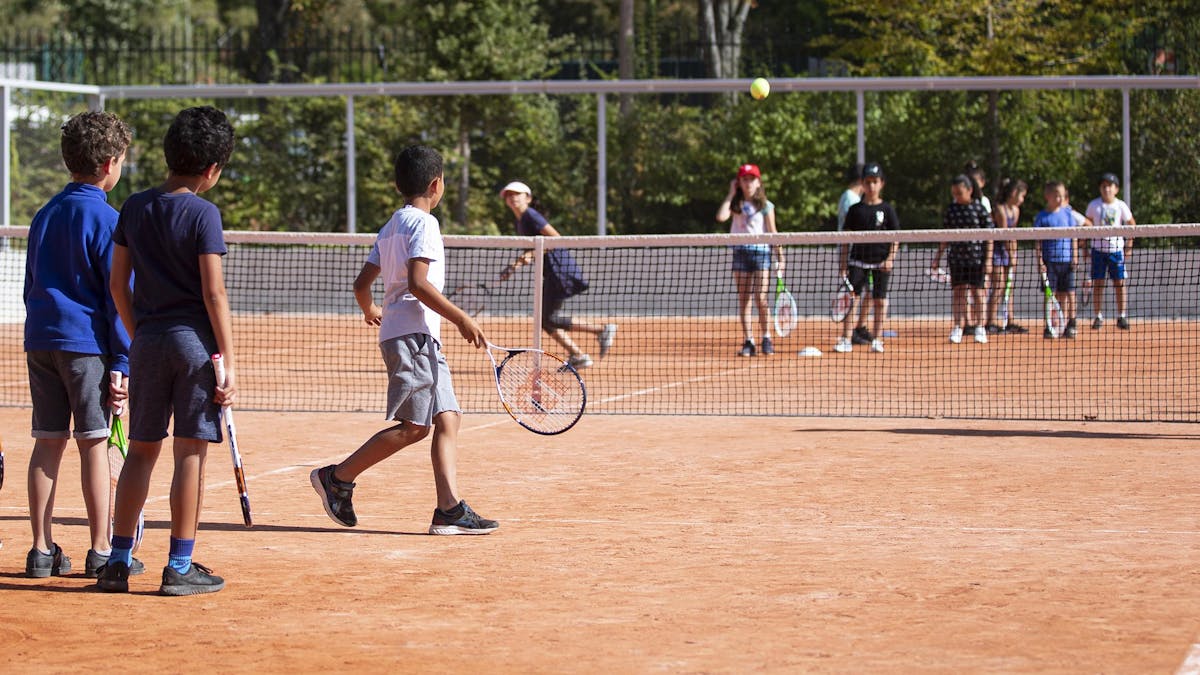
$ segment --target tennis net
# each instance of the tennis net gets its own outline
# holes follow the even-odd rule
[[[1111,280],[1103,290],[1103,323],[1094,329],[1095,304],[1089,285],[1091,254],[1082,254],[1075,275],[1076,337],[1044,338],[1045,301],[1035,248],[1041,238],[1089,239],[1129,233],[1130,228],[1080,228],[1069,230],[932,231],[635,237],[447,237],[447,289],[484,286],[478,320],[492,342],[507,346],[537,346],[566,356],[565,349],[538,328],[539,284],[552,276],[538,252],[564,247],[580,265],[590,289],[565,301],[560,311],[576,324],[569,335],[594,363],[581,371],[588,386],[589,413],[904,417],[1134,421],[1197,421],[1200,380],[1195,374],[1200,298],[1196,274],[1200,225],[1141,225],[1127,265],[1127,329],[1119,328]],[[374,241],[371,235],[230,232],[225,271],[233,312],[242,406],[248,409],[382,411],[387,385],[373,327],[364,324],[350,287]],[[1000,308],[1007,307],[1007,323],[1023,325],[1029,333],[986,333],[982,344],[968,328],[959,344],[951,342],[951,287],[927,273],[939,242],[975,240],[982,236],[1019,243],[1011,290],[995,288]],[[856,343],[848,354],[833,350],[843,326],[831,321],[828,309],[840,282],[839,248],[848,243],[899,242],[887,293],[887,316],[879,332],[884,352]],[[784,280],[797,305],[797,324],[785,338],[768,322],[775,355],[763,356],[763,331],[756,317],[751,321],[756,357],[740,357],[744,341],[730,247],[750,244],[782,246]],[[2,228],[7,243],[0,252],[0,372],[0,405],[27,406],[29,395],[22,346],[25,228]],[[441,335],[463,409],[469,412],[499,412],[488,361],[444,323]],[[537,246],[533,261],[501,282],[497,277],[516,257]],[[602,359],[595,330],[616,325],[613,347]],[[772,316],[776,298],[774,275],[767,273],[767,303]],[[970,323],[986,327],[989,321],[985,307]]]

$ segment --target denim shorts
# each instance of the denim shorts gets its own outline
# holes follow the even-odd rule
[[[733,246],[733,253],[732,270],[736,272],[752,272],[769,270],[771,265],[771,256],[769,247],[763,246],[748,245],[746,246]]]
[[[135,334],[130,351],[129,405],[130,409],[129,439],[146,442],[155,442],[166,438],[169,421],[174,417],[173,436],[198,439],[218,443],[223,440],[219,422],[219,407],[214,401],[216,379],[210,356],[217,351],[216,341],[211,333],[198,333],[192,329],[159,334]]]
[[[449,367],[437,343],[429,334],[414,333],[380,342],[380,348],[388,373],[387,408],[387,419],[406,422],[425,427],[431,426],[435,416],[443,412],[461,410],[454,391]]]
[[[69,424],[73,413],[75,422],[74,439],[106,438],[108,434],[107,410],[109,383],[107,360],[104,356],[63,351],[27,351],[27,363],[32,403],[32,437],[36,439],[64,439],[70,437]]]
[[[1073,292],[1075,289],[1074,276],[1074,271],[1069,263],[1045,263],[1047,274],[1047,279],[1054,292]]]

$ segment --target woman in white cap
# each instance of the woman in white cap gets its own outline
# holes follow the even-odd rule
[[[596,335],[599,343],[599,355],[602,359],[612,346],[617,328],[615,323],[600,325],[576,320],[558,312],[568,298],[587,290],[587,283],[578,264],[566,249],[551,249],[545,256],[545,274],[543,286],[541,324],[543,329],[568,352],[570,364],[576,368],[584,368],[592,365],[592,359],[569,336],[568,331],[579,330]],[[500,191],[500,196],[516,217],[516,233],[520,236],[560,236],[556,229],[533,206],[532,190],[524,182],[512,181]],[[533,253],[527,250],[502,273],[500,279],[505,280],[518,268],[533,261]]]

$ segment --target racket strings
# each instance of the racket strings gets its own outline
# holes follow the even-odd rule
[[[523,423],[543,431],[551,431],[570,425],[580,415],[584,402],[581,384],[576,373],[565,364],[551,357],[534,352],[522,352],[506,358],[499,368],[497,376],[502,400],[511,413]]]

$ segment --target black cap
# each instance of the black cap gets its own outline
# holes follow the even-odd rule
[[[1100,183],[1104,183],[1107,182],[1119,187],[1120,186],[1120,182],[1118,178],[1115,174],[1110,172],[1105,172],[1100,177]]]
[[[861,177],[864,179],[871,177],[878,177],[882,179],[884,175],[883,171],[879,163],[871,162],[864,165],[862,170]]]

